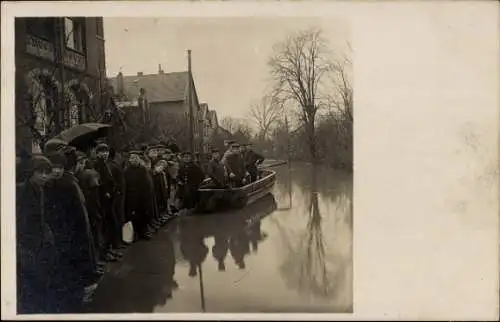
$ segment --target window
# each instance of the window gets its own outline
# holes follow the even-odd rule
[[[26,18],[25,21],[27,33],[34,36],[50,41],[54,39],[54,18]]]
[[[83,25],[82,21],[76,19],[64,17],[64,22],[65,38],[66,46],[71,49],[80,52],[84,52],[83,37]]]

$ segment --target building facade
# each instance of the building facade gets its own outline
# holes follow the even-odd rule
[[[39,153],[41,144],[64,129],[76,124],[101,119],[104,109],[100,103],[106,84],[106,71],[103,17],[45,17],[41,18],[16,18],[15,25],[16,101],[16,147]]]
[[[193,78],[188,71],[165,73],[160,66],[157,74],[144,74],[140,71],[135,75],[124,75],[120,72],[116,77],[112,77],[107,80],[115,93],[116,100],[124,105],[136,105],[144,107],[144,112],[150,125],[157,127],[160,134],[165,133],[169,136],[174,136],[183,147],[187,149],[188,143],[189,118],[190,106],[189,98],[190,96],[194,122],[193,127],[194,133],[195,151],[208,152],[211,138],[213,123],[217,120],[215,111],[209,111],[207,103],[200,103]],[[148,104],[137,104],[141,99],[145,100]]]

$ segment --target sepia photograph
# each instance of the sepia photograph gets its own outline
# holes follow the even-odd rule
[[[217,312],[222,313],[353,313],[353,211],[353,102],[350,24],[342,19],[301,17],[80,17],[56,16],[15,18],[15,89],[17,314],[28,314]]]
[[[1,216],[1,320],[275,320],[498,321],[500,312],[500,140],[500,89],[499,3],[491,1],[331,1],[311,0],[179,1],[6,1],[1,4]]]

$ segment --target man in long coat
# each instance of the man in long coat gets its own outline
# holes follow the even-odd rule
[[[222,165],[220,157],[220,153],[218,149],[214,148],[211,152],[212,152],[212,156],[208,164],[207,169],[207,175],[212,179],[215,188],[223,188],[226,186],[226,182],[224,166]]]
[[[238,187],[244,184],[245,172],[244,162],[239,149],[240,147],[238,143],[233,143],[230,149],[225,154],[221,162],[225,166],[227,174],[231,183],[235,186]]]
[[[126,221],[125,218],[125,211],[124,209],[125,205],[124,192],[125,186],[124,171],[122,163],[117,159],[116,151],[112,148],[110,148],[109,151],[108,161],[110,166],[111,171],[115,189],[114,188],[113,201],[113,212],[116,219],[115,232],[117,247],[117,249],[124,249],[128,245],[123,240],[123,234],[122,228]]]
[[[124,255],[119,249],[121,242],[118,230],[122,228],[122,226],[118,217],[114,210],[114,202],[115,194],[118,189],[117,182],[113,176],[113,170],[109,160],[109,149],[108,145],[104,143],[99,143],[95,149],[96,155],[96,159],[94,163],[94,169],[98,172],[100,177],[99,196],[103,218],[103,226],[104,226],[106,250],[110,257],[120,258]]]
[[[152,236],[152,232],[148,224],[152,221],[154,214],[154,192],[153,187],[148,176],[149,174],[147,169],[142,165],[141,156],[143,151],[137,150],[130,150],[128,164],[124,172],[125,180],[125,207],[127,219],[132,221],[134,229],[138,237],[144,239],[150,239]]]
[[[39,314],[50,313],[54,311],[53,306],[56,298],[51,291],[50,280],[56,270],[55,266],[58,255],[52,230],[49,225],[45,213],[45,191],[44,186],[49,179],[51,171],[51,162],[45,157],[40,155],[26,158],[25,168],[26,172],[25,181],[17,185],[16,212],[16,223],[17,295],[17,314]]]
[[[251,182],[257,181],[258,177],[258,165],[262,163],[264,161],[264,157],[260,154],[254,151],[251,144],[245,144],[245,147],[243,155],[244,157],[245,170],[249,173]]]
[[[84,197],[77,180],[70,170],[74,167],[74,160],[70,159],[61,152],[55,152],[48,156],[52,163],[52,180],[47,187],[46,218],[54,234],[55,245],[58,251],[57,271],[52,278],[51,287],[56,293],[57,312],[66,313],[79,312],[85,293],[85,287],[94,282],[98,277],[97,266],[93,239]]]
[[[92,233],[97,259],[99,261],[105,261],[106,257],[105,244],[103,226],[103,221],[99,195],[99,186],[100,182],[99,173],[93,169],[88,164],[88,157],[82,152],[77,152],[77,165],[75,173],[79,181],[80,186],[84,195]],[[98,269],[102,271],[104,270],[103,265],[99,265]],[[108,257],[108,260],[116,260],[116,257]]]
[[[193,162],[192,156],[190,152],[185,152],[183,156],[183,163],[180,168],[177,180],[180,186],[179,188],[181,193],[182,207],[184,209],[192,209],[196,206],[198,199],[198,189],[205,177],[204,173],[198,165]]]

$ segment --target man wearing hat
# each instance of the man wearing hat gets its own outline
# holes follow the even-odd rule
[[[124,173],[125,183],[125,204],[126,220],[132,222],[135,231],[138,237],[144,239],[151,239],[152,235],[152,231],[149,225],[152,222],[154,214],[154,192],[153,187],[148,178],[148,170],[142,164],[141,158],[143,154],[142,150],[129,150],[128,166],[125,169]]]
[[[205,177],[204,173],[201,169],[197,164],[193,162],[192,156],[190,152],[185,152],[183,155],[183,163],[179,171],[177,180],[180,186],[179,189],[180,189],[182,204],[181,208],[186,209],[192,209],[196,206],[198,195],[198,189]]]
[[[122,227],[114,211],[114,205],[115,191],[117,190],[115,178],[113,178],[113,172],[109,160],[109,146],[105,143],[99,143],[96,147],[95,151],[96,155],[96,159],[94,165],[95,170],[99,173],[100,180],[99,193],[99,199],[101,207],[101,212],[103,219],[103,223],[106,254],[106,260],[115,260],[115,258],[120,258],[124,255],[119,249],[121,242],[120,237],[117,232]]]
[[[17,185],[16,212],[17,283],[17,310],[19,314],[49,313],[53,304],[50,285],[47,283],[55,266],[58,255],[52,230],[47,222],[45,214],[45,185],[49,180],[52,169],[51,161],[42,155],[35,155],[26,160],[26,174],[24,182]]]
[[[52,300],[59,304],[57,312],[74,312],[79,309],[85,294],[85,287],[95,282],[102,274],[98,269],[92,233],[84,197],[78,182],[72,171],[76,162],[71,155],[66,156],[60,151],[49,155],[53,168],[53,174],[52,179],[46,190],[46,218],[54,234],[54,239],[58,254],[57,268],[51,277],[51,287],[55,292],[55,296]]]
[[[264,157],[260,154],[254,151],[250,142],[245,145],[245,149],[243,154],[244,158],[245,170],[249,173],[251,182],[253,182],[257,180],[259,171],[258,170],[258,165],[262,163],[264,161]]]
[[[87,165],[88,158],[86,154],[80,151],[77,151],[77,164],[75,173],[77,177],[85,199],[88,214],[94,243],[94,247],[96,251],[97,261],[105,261],[106,255],[103,222],[99,194],[99,186],[100,182],[99,173],[95,170]],[[98,271],[104,271],[104,265],[98,264]],[[115,256],[108,255],[108,260],[112,261],[116,260]]]
[[[245,171],[244,166],[243,159],[240,152],[240,146],[237,142],[233,142],[231,146],[230,150],[226,153],[221,161],[225,168],[231,184],[234,186],[238,187],[244,184]]]
[[[224,167],[221,163],[220,151],[216,147],[211,150],[212,155],[207,167],[207,175],[212,179],[215,188],[223,188],[226,186],[225,173]]]

